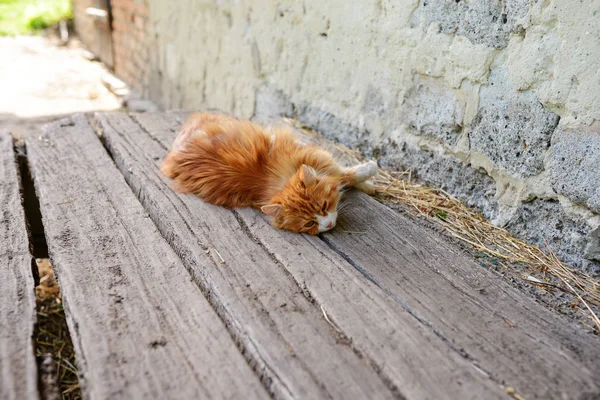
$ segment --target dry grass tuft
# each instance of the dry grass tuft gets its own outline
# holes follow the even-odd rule
[[[560,261],[546,242],[548,253],[513,236],[505,230],[492,224],[478,212],[468,207],[441,188],[429,187],[413,182],[410,170],[399,172],[380,169],[380,173],[373,181],[377,189],[374,197],[380,200],[409,206],[416,214],[424,216],[440,225],[443,231],[447,232],[461,241],[471,246],[475,251],[485,253],[498,259],[501,265],[529,283],[550,291],[558,289],[574,296],[578,307],[588,312],[594,325],[590,327],[600,334],[600,320],[590,306],[600,307],[600,281],[582,272],[571,268]],[[331,147],[346,160],[360,161],[364,158],[360,153],[325,140],[322,136],[291,119],[286,119],[287,123],[300,130],[316,142]],[[529,274],[524,274],[511,267],[511,263],[522,265]],[[557,278],[562,284],[551,283],[552,277]]]
[[[41,283],[35,288],[36,292],[38,315],[38,333],[36,337],[36,356],[51,353],[55,365],[61,398],[70,400],[81,399],[81,395],[75,363],[75,354],[66,323],[60,291],[54,275],[53,268],[48,259],[36,259]]]

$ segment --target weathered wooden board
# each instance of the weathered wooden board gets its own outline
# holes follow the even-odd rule
[[[441,235],[425,229],[411,218],[401,215],[361,193],[355,192],[349,195],[347,211],[341,216],[337,229],[321,236],[326,243],[354,265],[356,269],[411,312],[417,318],[473,361],[496,381],[519,390],[527,398],[600,398],[600,382],[596,376],[600,366],[600,338],[571,324],[554,312],[538,304],[536,300],[511,286],[500,277],[484,270],[458,248],[449,244]],[[345,153],[341,153],[327,139],[315,137],[310,140],[326,147],[350,165],[359,161]]]
[[[247,235],[232,211],[206,204],[192,196],[181,196],[170,189],[158,170],[158,165],[166,153],[165,149],[144,132],[126,113],[100,114],[97,118],[105,142],[110,149],[117,164],[161,231],[209,295],[212,302],[244,348],[276,398],[368,398],[372,396],[383,399],[393,397],[393,393],[366,361],[357,356],[304,294],[283,268],[266,253],[263,248]],[[138,115],[141,120],[153,117],[148,115]]]
[[[527,398],[600,398],[600,382],[597,375],[600,368],[600,340],[590,332],[586,332],[536,302],[534,298],[515,289],[496,275],[484,269],[434,232],[428,231],[407,217],[397,213],[363,194],[357,192],[350,194],[348,211],[339,219],[338,229],[323,236],[325,242],[353,263],[357,270],[405,307],[418,319],[489,374],[494,380],[515,388]],[[366,234],[347,234],[343,231],[364,232]]]
[[[160,234],[114,164],[84,117],[76,116],[48,125],[41,136],[27,138],[28,155],[44,222],[50,255],[63,294],[67,320],[75,347],[83,393],[87,398],[111,399],[158,398],[267,398],[268,394],[241,354],[225,327],[176,255]]]
[[[205,285],[217,303],[222,305],[224,317],[239,329],[240,341],[252,344],[253,356],[265,364],[266,373],[278,380],[295,395],[311,381],[304,379],[301,385],[290,387],[296,372],[292,363],[277,362],[270,353],[269,344],[273,333],[264,327],[267,323],[288,343],[297,342],[292,348],[306,369],[316,371],[327,365],[327,369],[312,377],[337,398],[341,396],[333,392],[345,375],[351,375],[356,386],[366,378],[357,379],[352,364],[330,369],[329,363],[341,357],[318,341],[340,329],[351,338],[340,337],[367,363],[371,365],[395,395],[411,398],[500,398],[505,396],[503,388],[480,371],[474,364],[419,322],[318,238],[292,234],[275,230],[269,226],[252,210],[233,212],[206,204],[192,196],[181,196],[169,189],[157,169],[177,131],[180,120],[168,114],[135,114],[134,118],[149,135],[145,133],[123,114],[97,115],[107,145],[120,168],[163,234]],[[247,297],[256,295],[267,315],[260,320],[260,314],[245,316],[235,309],[243,306],[249,314],[255,312]],[[291,305],[311,317],[294,316],[287,327],[280,322],[284,317],[281,312]],[[200,258],[205,247],[218,270],[211,268]],[[324,321],[323,312],[336,324],[334,328],[314,328]],[[313,300],[312,308],[306,306],[304,295]],[[293,338],[297,331],[307,344]],[[311,348],[318,349],[317,358],[309,352]],[[366,398],[381,397],[376,391]],[[239,288],[248,285],[249,295]],[[221,265],[219,253],[225,261]]]
[[[2,296],[0,303],[0,399],[35,399],[39,398],[37,384],[37,364],[35,358],[33,340],[34,327],[36,322],[36,303],[34,291],[34,279],[32,273],[32,257],[29,251],[29,242],[27,233],[26,222],[21,200],[18,166],[13,149],[12,136],[6,132],[0,132],[0,201],[2,216],[0,220],[0,292]]]
[[[322,236],[325,243],[353,265],[356,270],[407,311],[427,329],[433,332],[495,381],[507,387],[513,387],[527,398],[569,398],[600,397],[600,381],[593,376],[600,368],[600,342],[597,337],[569,324],[566,320],[540,305],[534,299],[510,286],[499,277],[481,268],[457,248],[448,244],[441,236],[427,230],[363,194],[355,192],[349,195],[350,206],[339,222],[337,229]],[[307,257],[304,264],[280,249],[290,240],[287,234],[274,231],[267,226],[264,220],[258,221],[252,212],[242,210],[241,215],[249,225],[251,231],[290,271],[299,282],[306,282],[307,264],[320,264],[320,259]],[[305,245],[297,243],[293,247],[305,256],[316,253]],[[319,289],[308,289],[315,298],[331,295],[325,287]],[[320,250],[321,244],[311,239],[307,240]],[[157,133],[159,141],[164,133]],[[353,332],[350,325],[347,332]]]
[[[413,314],[420,321],[475,363],[494,380],[508,387],[517,388],[527,398],[575,398],[600,397],[600,383],[593,375],[600,367],[600,342],[596,336],[573,325],[555,313],[538,304],[536,300],[507,284],[502,278],[482,269],[459,249],[447,243],[440,235],[427,230],[407,217],[399,214],[361,193],[353,192],[348,197],[349,207],[339,220],[338,228],[322,236],[323,240],[368,279]]]
[[[36,309],[34,289],[34,279],[32,273],[32,257],[29,251],[29,244],[24,213],[21,200],[18,166],[13,149],[12,136],[6,132],[0,132],[0,203],[2,207],[2,218],[0,222],[0,291],[4,299],[0,302],[0,399],[38,399],[37,380],[37,366],[34,354],[33,335],[36,318]]]

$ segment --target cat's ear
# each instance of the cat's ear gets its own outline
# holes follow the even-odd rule
[[[266,214],[273,218],[276,218],[281,210],[282,209],[282,205],[278,204],[269,204],[271,205],[266,205],[261,207],[261,210]]]
[[[306,165],[302,165],[302,167],[301,178],[303,182],[305,187],[307,187],[316,182],[318,177],[317,173],[313,168]]]

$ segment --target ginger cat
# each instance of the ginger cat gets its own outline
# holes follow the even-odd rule
[[[355,187],[366,192],[372,192],[372,186],[366,181],[377,174],[377,164],[372,161],[348,169],[337,164],[330,153],[314,145],[302,145],[289,128],[281,128],[267,131],[256,123],[220,114],[200,113],[192,116],[178,135],[161,167],[162,173],[173,179],[174,187],[182,193],[192,193],[213,204],[229,208],[242,207],[258,208],[271,217],[272,224],[277,228],[314,235],[330,230],[336,225],[341,190],[345,187]]]

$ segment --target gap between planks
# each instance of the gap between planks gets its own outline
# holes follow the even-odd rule
[[[34,344],[38,369],[38,382],[40,395],[43,400],[61,398],[61,394],[66,393],[76,397],[80,396],[77,366],[72,345],[72,341],[64,314],[58,307],[62,307],[60,291],[52,294],[43,291],[49,283],[43,281],[51,276],[47,275],[41,278],[40,264],[37,259],[48,259],[48,250],[40,207],[28,162],[26,145],[23,143],[17,153],[20,171],[22,194],[22,201],[28,232],[29,246],[32,258],[32,268],[35,281],[35,286],[37,323],[35,331]],[[65,375],[65,370],[71,371]],[[67,375],[70,380],[66,383]],[[58,284],[54,281],[53,286]]]

